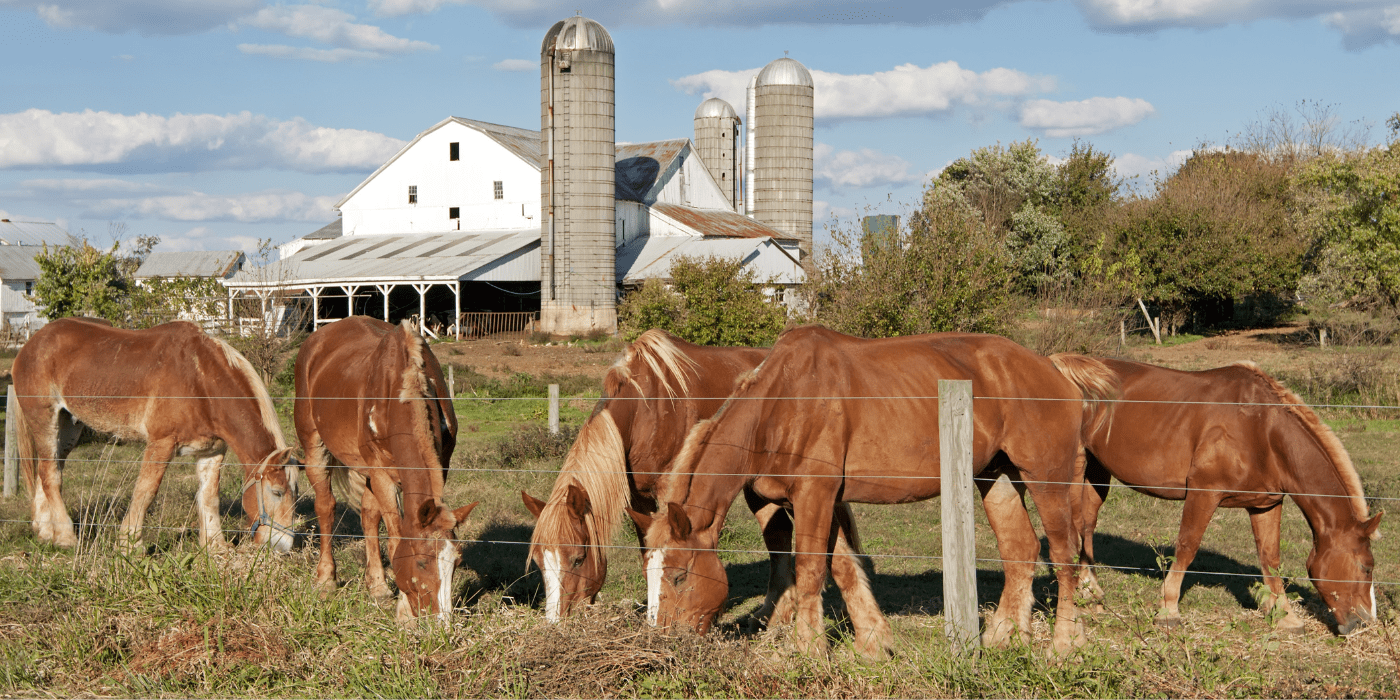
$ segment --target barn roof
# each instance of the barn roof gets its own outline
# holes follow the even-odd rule
[[[291,257],[257,269],[246,269],[229,280],[228,286],[238,288],[294,287],[319,284],[368,283],[452,282],[461,279],[491,279],[495,281],[539,281],[540,267],[537,255],[540,238],[539,228],[526,229],[420,234],[346,236],[324,244],[304,249]]]
[[[156,252],[151,253],[135,272],[134,277],[138,279],[186,277],[214,278],[219,279],[228,278],[239,270],[246,258],[242,251],[202,251]]]
[[[303,237],[303,239],[318,240],[328,240],[338,238],[343,236],[342,219],[338,218],[336,220]]]
[[[676,159],[685,152],[689,145],[689,139],[676,139],[634,144],[617,144],[615,152],[615,198],[621,200],[643,202],[648,200],[647,196],[664,177],[679,167]]]
[[[747,268],[754,270],[757,281],[781,284],[799,284],[805,281],[805,275],[795,257],[771,238],[702,238],[687,236],[640,237],[617,250],[616,273],[620,284],[635,285],[647,279],[670,279],[672,265],[678,257],[707,258],[739,258]]]
[[[772,227],[730,210],[701,209],[663,202],[657,202],[651,205],[652,211],[668,218],[706,237],[747,238],[771,238],[779,240],[797,240]]]
[[[0,245],[21,246],[66,245],[74,245],[78,242],[66,231],[55,223],[16,221],[8,219],[0,219]]]
[[[36,280],[41,274],[41,270],[33,258],[44,249],[39,246],[32,246],[0,245],[0,279],[7,280]]]

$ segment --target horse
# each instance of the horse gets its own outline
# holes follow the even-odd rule
[[[225,342],[206,335],[193,322],[177,321],[145,330],[123,330],[95,318],[62,318],[46,324],[25,344],[14,361],[13,376],[17,402],[17,446],[25,481],[32,497],[32,526],[40,540],[71,548],[78,541],[61,494],[63,470],[84,426],[126,440],[140,440],[146,443],[130,505],[118,529],[118,551],[143,551],[143,519],[175,454],[195,456],[199,484],[196,496],[202,546],[219,548],[226,544],[219,517],[219,476],[225,453],[231,446],[243,464],[245,479],[241,497],[253,540],[285,553],[292,546],[298,463],[285,443],[271,399],[259,375],[242,355]]]
[[[1082,480],[1084,458],[1080,440],[1089,390],[1060,373],[1049,360],[998,336],[956,333],[866,340],[811,326],[785,331],[766,360],[745,378],[713,418],[696,424],[657,490],[666,514],[652,518],[645,534],[649,595],[655,595],[659,623],[708,630],[727,598],[727,579],[715,549],[726,514],[735,495],[746,485],[767,500],[791,503],[795,515],[796,605],[795,642],[809,654],[825,653],[820,592],[832,546],[832,515],[835,502],[902,503],[930,498],[940,492],[938,401],[929,395],[939,379],[971,379],[975,386],[973,464],[974,474],[1004,462],[1019,473],[1039,508],[1060,590],[1051,654],[1061,657],[1085,641],[1073,599],[1078,565],[1069,486]],[[1029,580],[1040,545],[1031,537],[1030,552],[998,545],[1008,563],[1008,583],[983,639],[1002,644],[1012,615],[1026,633],[1032,601]],[[1099,384],[1111,384],[1106,368],[1098,373]],[[1022,576],[1027,585],[1011,585]]]
[[[1164,582],[1157,621],[1164,626],[1180,626],[1179,598],[1182,581],[1217,507],[1247,509],[1269,595],[1260,606],[1266,612],[1281,605],[1287,614],[1276,623],[1284,631],[1302,632],[1304,622],[1289,606],[1279,574],[1282,503],[1286,494],[1300,507],[1314,535],[1313,547],[1307,559],[1308,574],[1344,636],[1376,617],[1371,540],[1377,538],[1381,513],[1370,517],[1360,480],[1346,451],[1331,430],[1292,392],[1250,362],[1197,372],[1178,371],[1130,361],[1105,359],[1104,363],[1121,378],[1124,403],[1115,407],[1112,419],[1088,432],[1086,486],[1078,490],[1083,563],[1093,565],[1093,532],[1112,477],[1140,492],[1159,498],[1185,501],[1173,564]],[[1097,596],[1103,596],[1091,569],[1086,581]]]
[[[359,510],[367,547],[365,586],[376,599],[390,597],[379,552],[379,527],[382,520],[389,534],[389,553],[399,593],[395,619],[403,624],[425,615],[446,622],[451,614],[451,580],[462,553],[453,530],[466,520],[476,502],[452,511],[443,505],[444,484],[457,433],[457,422],[438,360],[408,323],[396,326],[366,316],[354,316],[325,325],[306,339],[296,358],[294,426],[304,451],[306,476],[314,491],[321,550],[314,581],[321,588],[334,588],[337,580],[332,545],[335,499],[330,482],[349,494],[348,505]]]
[[[737,378],[760,364],[768,353],[767,349],[697,346],[658,329],[651,329],[632,342],[605,376],[603,397],[580,430],[546,503],[522,491],[523,502],[537,519],[527,559],[541,570],[546,590],[545,614],[548,622],[556,622],[585,600],[592,604],[606,577],[608,553],[625,509],[646,515],[658,510],[653,496],[657,478],[664,472],[695,422],[711,417],[731,391]],[[865,571],[858,560],[859,541],[848,505],[839,503],[836,516],[841,525],[832,571],[848,604],[860,654],[874,658],[888,653],[893,637],[870,592]],[[757,517],[771,558],[769,589],[764,603],[753,615],[760,621],[779,621],[791,616],[791,520],[784,509],[745,489],[746,501]]]

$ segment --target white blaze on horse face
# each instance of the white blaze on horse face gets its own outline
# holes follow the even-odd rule
[[[543,566],[541,570],[544,579],[546,592],[545,614],[547,622],[554,623],[559,621],[562,595],[562,573],[559,554],[557,550],[545,549],[543,553]]]
[[[1375,594],[1375,584],[1373,582],[1370,588],[1371,608],[1371,616],[1373,620],[1378,618],[1378,611]]]
[[[647,622],[653,626],[658,624],[661,586],[664,569],[664,563],[665,549],[657,549],[649,553],[646,558],[647,602]]]
[[[438,619],[449,623],[452,609],[451,602],[451,593],[452,577],[458,555],[455,545],[449,541],[444,541],[437,555],[437,563],[439,582],[437,594]]]

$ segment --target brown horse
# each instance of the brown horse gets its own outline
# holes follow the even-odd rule
[[[27,342],[14,361],[13,377],[19,407],[18,447],[25,480],[33,499],[33,527],[41,540],[72,547],[78,542],[61,493],[62,473],[84,425],[124,440],[142,440],[146,445],[130,506],[119,528],[118,549],[141,551],[143,520],[174,454],[195,455],[199,483],[196,502],[200,514],[200,545],[215,547],[225,545],[218,512],[218,486],[223,457],[230,446],[242,461],[246,480],[241,496],[254,541],[286,551],[292,546],[297,463],[284,441],[267,389],[248,361],[228,344],[204,334],[195,324],[180,321],[138,331],[112,328],[106,321],[66,317],[48,324]]]
[[[595,599],[606,577],[608,551],[626,508],[645,515],[658,510],[653,495],[657,478],[668,466],[694,423],[712,416],[731,391],[737,378],[756,367],[769,353],[766,349],[697,346],[655,328],[639,336],[606,375],[603,399],[581,429],[546,503],[521,492],[525,505],[538,519],[528,557],[541,571],[546,587],[545,618],[553,623],[569,613],[575,604]],[[856,631],[858,652],[871,656],[884,655],[892,645],[892,633],[869,592],[866,574],[856,557],[860,547],[848,505],[838,505],[837,516],[841,525],[832,572],[842,590]],[[771,557],[769,595],[754,616],[761,620],[781,620],[791,615],[792,585],[791,521],[785,509],[745,489],[746,501],[758,519]],[[656,615],[653,599],[648,615]]]
[[[457,422],[439,364],[425,342],[407,324],[396,326],[364,316],[353,316],[324,326],[305,340],[295,363],[296,404],[293,419],[305,453],[307,478],[313,488],[320,535],[320,557],[315,578],[318,586],[335,587],[336,569],[331,545],[335,502],[330,480],[349,491],[349,505],[359,509],[366,541],[366,586],[374,597],[389,596],[379,552],[379,529],[381,518],[389,534],[388,548],[399,594],[396,616],[401,623],[425,614],[446,621],[451,613],[451,579],[461,553],[453,530],[467,518],[475,503],[451,511],[443,505],[444,483],[457,432]]]
[[[1075,489],[1084,500],[1080,513],[1084,564],[1093,563],[1093,531],[1112,476],[1138,491],[1160,498],[1185,501],[1172,567],[1164,583],[1158,622],[1172,627],[1181,623],[1178,605],[1182,581],[1217,507],[1245,508],[1249,513],[1264,579],[1272,594],[1261,607],[1285,606],[1287,613],[1278,623],[1284,630],[1301,631],[1303,623],[1287,602],[1279,575],[1282,499],[1288,494],[1302,511],[1314,534],[1313,547],[1306,564],[1311,578],[1343,635],[1376,618],[1370,539],[1377,538],[1381,513],[1370,517],[1359,477],[1340,441],[1299,398],[1250,362],[1200,372],[1184,372],[1121,360],[1103,360],[1122,380],[1124,403],[1116,407],[1111,421],[1091,432],[1086,444],[1091,454],[1085,476],[1092,488]],[[1100,596],[1095,580],[1085,579]]]
[[[810,652],[824,652],[820,592],[833,542],[832,515],[835,502],[903,503],[926,499],[940,492],[937,380],[970,378],[974,383],[974,472],[981,472],[1003,458],[1016,468],[1037,503],[1049,542],[1060,590],[1052,652],[1062,656],[1083,640],[1072,595],[1076,583],[1075,542],[1069,485],[1082,479],[1083,452],[1080,443],[1084,390],[1061,374],[1050,361],[1001,337],[955,333],[872,340],[853,338],[817,326],[786,331],[767,358],[739,387],[714,418],[696,425],[658,489],[659,499],[667,504],[665,516],[655,518],[646,534],[648,576],[659,590],[659,622],[692,625],[702,632],[712,624],[727,595],[727,579],[715,549],[729,504],[745,485],[767,500],[791,503],[795,513],[797,640]],[[988,632],[999,633],[1000,620],[1030,609],[1031,600],[1007,600],[1008,593],[1029,598],[1029,589],[1008,584]]]

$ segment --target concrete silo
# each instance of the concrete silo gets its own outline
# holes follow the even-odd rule
[[[608,32],[598,22],[577,16],[555,23],[544,38],[541,53],[541,150],[545,157],[541,173],[542,198],[541,279],[541,330],[557,334],[583,333],[595,329],[617,331],[614,222],[615,144],[614,45]]]
[[[711,98],[702,103],[694,115],[695,145],[702,162],[723,192],[731,208],[735,208],[741,195],[738,186],[740,178],[738,164],[739,118],[732,106],[720,98]]]
[[[757,220],[769,225],[799,240],[804,259],[812,254],[812,240],[814,84],[810,72],[798,61],[784,57],[771,62],[756,77],[752,90],[753,207],[750,214]]]

